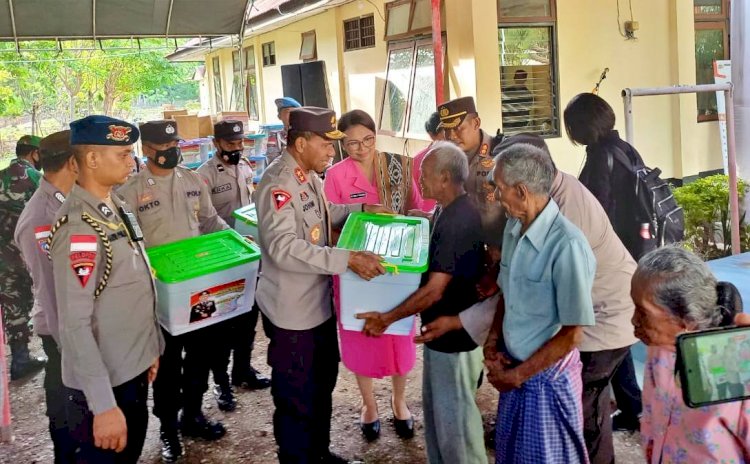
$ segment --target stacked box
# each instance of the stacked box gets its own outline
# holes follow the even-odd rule
[[[235,225],[234,227],[237,232],[242,235],[249,235],[253,237],[257,240],[258,238],[258,224],[257,211],[254,204],[250,204],[233,212],[233,216],[235,219]]]

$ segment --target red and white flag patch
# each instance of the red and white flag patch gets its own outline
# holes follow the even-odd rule
[[[49,249],[48,239],[50,235],[51,231],[51,225],[47,225],[34,228],[35,238],[37,240],[38,246],[41,252],[45,255],[48,253]]]
[[[96,259],[97,246],[97,235],[72,235],[70,245],[70,253],[69,257],[71,262],[71,267],[82,287],[86,286],[94,270]]]
[[[275,207],[277,211],[284,207],[291,199],[291,195],[287,192],[283,190],[274,190],[272,193]]]

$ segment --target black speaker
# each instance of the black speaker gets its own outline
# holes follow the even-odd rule
[[[283,91],[285,96],[294,98],[305,106],[315,106],[325,108],[331,108],[330,97],[327,81],[326,70],[324,61],[315,61],[306,63],[285,65],[281,66]]]

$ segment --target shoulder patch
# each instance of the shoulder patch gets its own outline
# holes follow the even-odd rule
[[[49,251],[49,238],[51,234],[52,225],[45,225],[43,226],[37,227],[34,229],[35,239],[41,252],[45,255],[47,255]]]
[[[71,264],[71,268],[78,279],[82,287],[86,287],[95,267],[97,246],[97,235],[72,235],[70,241],[70,252],[69,257]]]
[[[274,205],[277,211],[284,207],[292,198],[290,194],[284,190],[279,190],[272,191]]]

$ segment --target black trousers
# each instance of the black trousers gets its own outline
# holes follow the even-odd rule
[[[243,379],[248,375],[251,362],[251,357],[255,339],[259,310],[258,306],[254,304],[250,312],[238,316],[218,324],[217,342],[220,346],[220,353],[212,360],[211,369],[215,383],[227,388],[230,384],[228,372],[228,366],[233,352],[234,358],[232,369],[232,380],[238,381]]]
[[[88,406],[85,396],[82,391],[66,388],[67,394],[66,411],[71,437],[76,442],[75,462],[79,464],[137,464],[145,442],[148,423],[147,397],[148,393],[148,369],[135,378],[112,389],[118,406],[122,411],[125,417],[127,425],[127,446],[121,453],[97,448],[94,443],[93,428],[94,417]]]
[[[330,430],[332,410],[332,394],[338,374],[339,353],[335,317],[310,330],[287,330],[274,326],[264,315],[263,319],[264,329],[270,340],[268,352],[268,363],[272,369],[272,392],[275,408],[273,419],[274,435],[279,449],[278,455],[280,463],[306,464],[319,461],[328,451],[330,443]]]
[[[163,428],[172,428],[177,427],[178,414],[182,406],[182,378],[184,342],[187,338],[183,335],[173,336],[162,328],[163,335],[165,342],[165,349],[160,358],[160,363],[158,373],[153,385],[153,398],[154,402],[153,411],[154,415],[159,418]]]
[[[46,414],[49,420],[49,432],[53,443],[55,464],[72,463],[75,449],[75,445],[70,436],[67,423],[66,408],[66,390],[62,382],[61,371],[61,355],[57,344],[51,335],[40,335],[44,351],[48,359],[45,368],[44,386],[46,401]]]
[[[583,389],[582,405],[584,422],[584,435],[591,464],[609,464],[614,463],[614,451],[612,435],[612,428],[610,400],[610,384],[617,370],[630,351],[630,346],[624,348],[594,352],[581,352]]]
[[[616,402],[623,418],[628,420],[637,421],[642,411],[642,392],[638,385],[631,351],[627,350],[624,358],[616,370],[613,378],[611,382]]]

